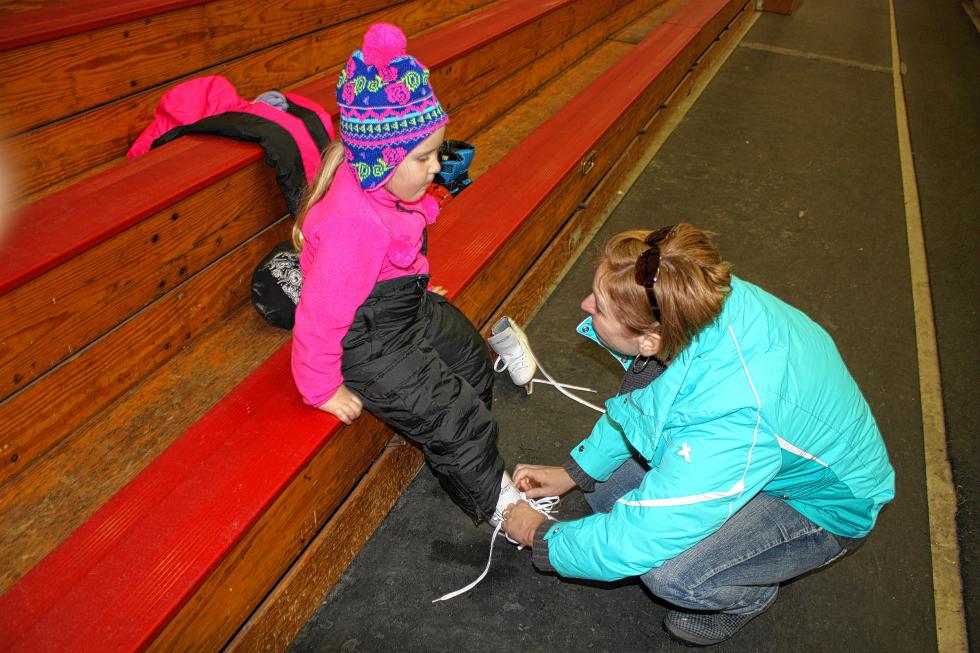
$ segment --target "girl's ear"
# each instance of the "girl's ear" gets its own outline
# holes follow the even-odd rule
[[[640,356],[648,357],[656,356],[661,351],[661,338],[659,334],[650,332],[640,336],[639,349]]]

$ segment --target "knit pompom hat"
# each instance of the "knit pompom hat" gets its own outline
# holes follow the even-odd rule
[[[449,120],[429,84],[429,71],[413,57],[406,54],[407,39],[398,27],[385,23],[372,24],[365,35],[361,49],[354,51],[340,74],[337,87],[337,101],[340,112],[340,129],[347,162],[365,191],[382,187],[408,152]]]

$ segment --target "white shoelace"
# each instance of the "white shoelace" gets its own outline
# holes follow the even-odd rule
[[[531,384],[538,383],[550,385],[554,386],[558,391],[577,402],[594,410],[600,413],[606,413],[605,409],[590,402],[570,392],[569,389],[587,392],[596,393],[596,390],[589,388],[559,383],[545,370],[540,361],[528,346],[526,352],[535,362],[538,368],[547,379],[539,379],[535,378],[530,381]],[[494,370],[499,373],[507,370],[512,360],[518,360],[519,357],[512,357],[509,359],[501,355],[494,363]],[[504,363],[502,367],[498,365],[501,361]]]
[[[496,525],[492,534],[491,543],[487,564],[481,574],[475,580],[463,587],[433,600],[432,603],[450,600],[467,592],[481,582],[489,571],[492,560],[493,548],[497,538],[502,531],[503,520]],[[552,496],[535,500],[525,499],[532,508],[545,515],[549,519],[553,519],[550,513],[555,512],[554,507],[560,502],[560,497]],[[512,539],[507,533],[503,531],[503,536],[510,542],[519,545],[517,549],[524,549],[523,545]]]

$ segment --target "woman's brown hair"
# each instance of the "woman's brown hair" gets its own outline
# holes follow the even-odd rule
[[[667,237],[661,242],[659,272],[652,289],[660,311],[659,323],[654,315],[645,288],[636,282],[636,260],[651,247],[644,242],[651,233],[646,231],[627,231],[614,236],[606,245],[599,259],[599,285],[608,298],[616,318],[631,334],[659,333],[661,340],[660,359],[671,360],[683,351],[698,332],[716,319],[730,290],[730,264],[723,259],[711,239],[712,234],[689,224],[681,223],[673,227]]]
[[[345,155],[343,146],[339,138],[326,147],[322,154],[320,167],[317,177],[307,191],[302,210],[297,217],[292,229],[291,239],[296,251],[301,251],[303,244],[302,228],[309,211],[324,195],[332,182],[337,170],[344,161]]]

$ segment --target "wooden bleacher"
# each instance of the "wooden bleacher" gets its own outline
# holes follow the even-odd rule
[[[0,56],[23,103],[4,97],[4,125],[23,164],[22,209],[0,258],[0,436],[0,559],[0,647],[21,650],[241,649],[284,648],[417,472],[421,458],[412,446],[391,446],[392,434],[368,415],[349,427],[302,404],[290,381],[288,335],[265,326],[247,303],[250,269],[290,229],[283,202],[258,147],[214,138],[186,136],[131,163],[120,160],[164,91],[177,81],[203,74],[226,74],[246,97],[276,86],[309,96],[334,113],[335,72],[371,21],[396,21],[411,37],[409,50],[432,69],[434,86],[452,118],[450,135],[478,144],[474,185],[447,206],[431,235],[433,278],[477,325],[505,312],[522,320],[599,222],[622,177],[633,167],[671,107],[717,50],[710,47],[753,4],[742,0],[551,0],[362,2],[314,12],[315,2],[288,3],[289,9],[249,2],[131,2],[74,2],[0,17]],[[32,104],[27,59],[62,63],[47,83],[45,107]],[[544,85],[591,53],[608,57],[602,75]],[[509,126],[509,140],[499,127],[547,94],[554,106]],[[188,58],[174,61],[176,39]]]

